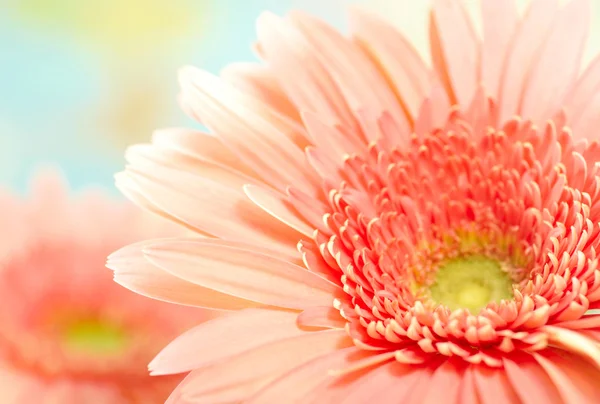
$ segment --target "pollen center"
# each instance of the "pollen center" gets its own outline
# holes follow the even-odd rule
[[[81,352],[88,354],[99,354],[103,355],[121,352],[125,347],[127,343],[127,337],[125,332],[121,328],[107,322],[96,319],[86,319],[72,322],[66,326],[63,332],[65,346],[71,351]]]
[[[478,255],[456,257],[441,263],[436,273],[434,283],[429,287],[430,296],[436,303],[445,305],[451,309],[468,309],[474,314],[489,303],[512,298],[512,286],[513,282],[503,263],[495,259]]]

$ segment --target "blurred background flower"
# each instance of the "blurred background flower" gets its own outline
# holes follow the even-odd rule
[[[76,189],[91,183],[113,189],[113,173],[122,168],[124,147],[150,138],[153,129],[166,126],[190,125],[191,121],[179,109],[176,102],[177,91],[176,70],[184,64],[192,64],[214,72],[219,71],[228,61],[256,59],[247,44],[255,39],[254,21],[261,11],[268,10],[281,14],[291,9],[303,9],[325,19],[335,26],[345,30],[346,20],[345,7],[355,4],[385,15],[398,26],[421,50],[425,48],[427,33],[424,29],[429,1],[396,0],[176,0],[4,0],[0,20],[0,184],[22,191],[33,168],[40,163],[52,162],[61,166]],[[587,53],[592,55],[600,46],[599,35],[595,34]],[[478,0],[466,0],[471,10],[477,10]],[[594,21],[600,22],[596,6]]]

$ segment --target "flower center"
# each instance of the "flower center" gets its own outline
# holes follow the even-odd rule
[[[436,303],[445,305],[452,309],[467,309],[472,312],[476,312],[491,302],[498,302],[504,299],[509,299],[513,298],[512,289],[513,282],[505,264],[495,259],[480,255],[471,255],[454,258],[441,263],[436,273],[434,282],[429,289],[430,296]]]
[[[79,319],[64,325],[62,331],[63,339],[63,343],[66,349],[73,352],[79,352],[87,354],[100,355],[113,354],[122,352],[129,342],[125,332],[122,328],[108,322],[97,319]]]

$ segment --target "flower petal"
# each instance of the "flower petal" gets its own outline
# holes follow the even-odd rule
[[[352,9],[350,16],[351,30],[361,48],[367,53],[391,85],[396,95],[406,110],[410,120],[414,119],[418,113],[421,104],[429,92],[431,84],[431,69],[427,67],[412,44],[390,24],[369,13]]]
[[[193,284],[175,276],[157,267],[151,263],[143,256],[142,249],[144,245],[159,242],[155,240],[129,245],[108,256],[107,267],[113,270],[115,281],[121,285],[141,295],[167,302],[206,308],[224,310],[236,310],[260,306],[257,303],[237,298],[206,288]]]
[[[541,53],[535,60],[534,66],[530,73],[527,85],[524,92],[521,110],[522,115],[536,122],[543,121],[553,116],[561,105],[567,92],[575,81],[579,72],[585,41],[589,33],[591,6],[589,0],[572,0],[561,11],[551,29]]]
[[[514,389],[517,395],[523,404],[535,404],[539,403],[556,404],[563,404],[559,394],[552,381],[537,361],[530,354],[522,354],[514,358],[507,358],[503,359],[504,366],[506,374]]]
[[[482,49],[481,78],[487,94],[495,98],[498,96],[502,67],[510,42],[518,23],[519,19],[515,0],[505,0],[501,1],[493,0],[483,0],[481,3],[482,12],[484,45]]]
[[[350,347],[338,350],[328,355],[313,360],[301,366],[290,371],[266,386],[255,395],[246,401],[245,404],[270,404],[278,402],[285,398],[284,402],[302,402],[302,399],[322,383],[326,383],[335,379],[328,373],[330,369],[348,366],[355,360],[360,360],[370,355],[370,353],[360,350],[355,347]]]
[[[195,117],[214,132],[229,148],[268,183],[280,190],[284,190],[286,185],[292,183],[306,190],[315,188],[314,179],[303,152],[269,120],[267,115],[259,113],[252,107],[253,103],[251,99],[217,77],[193,67],[186,67],[180,71],[180,79],[183,96],[183,100],[194,113]],[[279,168],[273,171],[274,166]]]
[[[364,56],[360,49],[327,24],[309,15],[294,11],[290,16],[291,21],[304,36],[313,48],[344,96],[350,108],[355,114],[367,108],[370,118],[376,120],[385,112],[390,113],[395,121],[403,128],[408,131],[410,127],[406,116],[397,99],[391,91],[388,84],[368,58]],[[364,130],[367,139],[372,140],[370,131]]]
[[[226,66],[221,72],[221,77],[245,93],[253,96],[271,108],[275,112],[300,124],[301,120],[298,109],[291,101],[283,89],[278,83],[275,74],[267,67],[254,63],[236,63]]]
[[[506,58],[503,64],[503,70],[500,88],[499,103],[499,117],[501,123],[518,114],[523,92],[527,84],[528,75],[547,37],[558,10],[558,0],[533,0],[530,5],[518,28],[509,47]]]
[[[518,397],[515,392],[509,379],[501,368],[491,368],[484,365],[472,366],[475,384],[478,391],[481,404],[512,404],[518,402]]]
[[[440,46],[439,52],[432,55],[435,67],[440,77],[447,78],[446,87],[451,100],[465,106],[469,104],[476,90],[479,81],[480,69],[480,44],[469,16],[460,1],[452,0],[434,0],[432,12],[432,31]]]
[[[564,403],[593,404],[600,402],[600,389],[598,389],[598,381],[599,373],[597,369],[582,359],[574,355],[567,355],[554,351],[548,351],[541,354],[533,353],[534,357],[549,376],[560,395]]]
[[[276,341],[245,352],[224,361],[196,370],[188,377],[187,384],[182,391],[184,396],[199,402],[210,402],[239,401],[250,396],[279,376],[313,359],[353,345],[344,330],[327,330],[329,331],[312,332]]]
[[[249,200],[241,188],[232,188],[213,180],[189,173],[157,165],[152,171],[138,172],[131,167],[127,172],[128,178],[137,186],[141,193],[157,207],[193,228],[205,233],[229,240],[247,241],[270,248],[288,252],[291,258],[297,255],[295,246],[301,234],[275,219]]]
[[[303,268],[275,257],[252,251],[233,247],[216,240],[206,240],[191,242],[165,242],[144,248],[144,253],[151,262],[181,278],[198,285],[216,290],[220,292],[269,305],[298,309],[314,306],[324,306],[331,305],[339,287]]]
[[[268,64],[277,76],[282,86],[300,111],[306,110],[320,114],[332,121],[358,131],[357,121],[348,106],[340,90],[323,65],[310,45],[297,29],[271,13],[262,13],[257,22],[257,31],[261,50]]]
[[[307,333],[296,326],[297,313],[265,309],[247,309],[218,317],[195,327],[178,337],[160,352],[148,367],[153,375],[162,375],[180,373],[214,364],[253,349],[287,338]]]

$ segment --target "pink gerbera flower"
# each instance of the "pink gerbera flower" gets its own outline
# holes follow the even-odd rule
[[[478,36],[459,0],[435,0],[432,5],[430,26],[433,69],[426,66],[408,42],[391,26],[369,15],[353,12],[350,40],[311,16],[294,13],[283,19],[265,13],[258,21],[258,51],[265,65],[237,64],[226,68],[221,79],[189,66],[180,72],[183,109],[210,129],[214,136],[182,128],[156,132],[152,144],[130,148],[126,172],[119,174],[117,184],[137,203],[201,234],[199,238],[151,241],[116,252],[109,261],[119,282],[146,295],[190,305],[231,310],[231,314],[203,324],[178,337],[149,365],[154,375],[192,371],[172,395],[170,403],[242,402],[247,403],[600,403],[600,315],[600,273],[596,251],[600,242],[600,148],[595,130],[600,122],[600,57],[580,75],[580,62],[589,26],[590,0],[573,0],[563,7],[553,0],[534,0],[520,17],[512,1],[482,0],[483,32]]]
[[[149,300],[133,294],[114,284],[109,272],[103,269],[106,254],[118,247],[144,238],[178,234],[170,223],[149,218],[127,203],[112,201],[104,195],[88,192],[70,200],[64,185],[56,174],[44,174],[36,178],[32,196],[25,201],[4,193],[1,197],[0,229],[3,233],[0,250],[0,403],[5,404],[92,404],[163,403],[182,377],[151,378],[146,371],[147,362],[172,338],[197,324],[202,317],[199,311]]]

